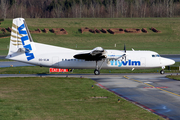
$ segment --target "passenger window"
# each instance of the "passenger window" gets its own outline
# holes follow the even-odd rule
[[[155,55],[152,55],[152,57],[155,57]]]

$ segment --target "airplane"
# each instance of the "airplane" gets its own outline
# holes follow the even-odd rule
[[[14,18],[12,24],[12,28],[10,40],[10,45],[8,54],[5,59],[9,59],[18,61],[39,66],[58,68],[67,69],[95,69],[94,72],[95,75],[99,75],[101,69],[138,69],[155,68],[160,67],[163,69],[159,72],[164,75],[164,70],[165,66],[174,65],[175,61],[167,58],[161,57],[157,52],[151,51],[143,51],[131,49],[133,50],[127,52],[125,44],[124,46],[124,50],[106,50],[101,47],[97,47],[92,50],[77,50],[61,47],[60,47],[34,42],[32,38],[24,18]]]

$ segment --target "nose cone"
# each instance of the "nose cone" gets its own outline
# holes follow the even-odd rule
[[[173,65],[175,62],[174,60],[166,58],[161,58],[161,63],[165,66]]]

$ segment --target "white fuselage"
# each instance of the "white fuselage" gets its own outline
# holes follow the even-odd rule
[[[79,53],[86,53],[91,51],[89,50],[76,50],[60,47],[33,42],[33,45],[31,53],[35,54],[34,55],[34,59],[27,60],[28,55],[27,57],[24,52],[17,52],[7,56],[8,60],[9,59],[15,60],[23,62],[40,66],[51,67],[57,68],[76,69],[92,69],[96,68],[96,61],[87,61],[79,59],[75,59],[73,56]],[[106,50],[106,54],[107,58],[106,58],[104,63],[103,60],[99,61],[98,62],[98,66],[102,65],[102,69],[139,69],[150,68],[163,67],[174,64],[174,61],[170,59],[164,58],[159,56],[158,53],[151,51],[128,51],[126,52],[127,56],[126,55],[126,60],[122,58],[116,59],[114,59],[124,54],[124,51],[116,50]]]

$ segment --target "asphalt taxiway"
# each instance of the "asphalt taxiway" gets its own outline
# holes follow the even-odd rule
[[[103,74],[99,75],[87,74],[0,74],[0,77],[71,77],[90,78],[98,83],[97,84],[97,85],[120,96],[125,99],[152,112],[165,118],[168,118],[174,120],[179,120],[180,118],[180,81],[169,79],[165,77],[167,74],[161,75],[157,73],[142,73],[144,74],[136,73],[127,73],[125,74]]]
[[[168,118],[174,120],[179,120],[180,118],[180,81],[172,80],[165,77],[167,74],[166,75],[152,74],[131,74],[127,75],[123,75],[118,77],[106,78],[91,78],[96,81],[97,81],[99,86],[104,88],[136,104],[152,112],[165,118]]]

